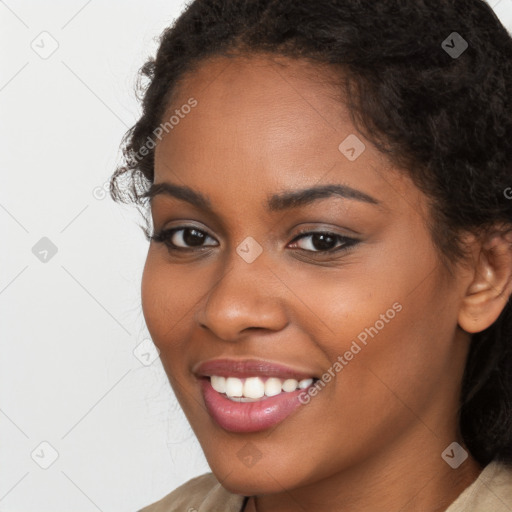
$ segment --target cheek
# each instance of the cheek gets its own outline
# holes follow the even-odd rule
[[[162,353],[172,348],[173,341],[183,337],[179,335],[180,329],[184,328],[187,314],[190,314],[191,307],[196,299],[193,292],[195,288],[179,269],[176,265],[166,264],[156,250],[150,249],[145,264],[141,284],[141,298],[142,308],[146,324],[154,342]]]
[[[142,276],[141,285],[141,302],[144,318],[149,331],[155,343],[157,343],[164,324],[165,310],[167,306],[167,299],[165,292],[165,282],[161,277],[159,267],[151,256],[151,249],[147,257]]]
[[[389,262],[370,265],[367,260],[363,262],[358,256],[349,256],[336,268],[324,269],[312,266],[296,269],[283,266],[279,269],[279,277],[286,286],[283,292],[288,299],[288,314],[293,317],[290,321],[299,326],[301,331],[314,340],[331,361],[336,360],[337,356],[349,350],[352,340],[359,338],[362,343],[370,336],[365,330],[377,323],[378,332],[384,332],[399,314],[400,305],[392,306],[405,295],[401,280],[408,281],[402,276],[397,276],[393,279],[387,272],[383,274],[382,267],[389,267]]]
[[[438,292],[435,278],[425,281],[411,294],[408,286],[399,286],[374,290],[372,298],[365,303],[352,303],[353,313],[349,309],[339,314],[352,319],[346,332],[341,326],[337,329],[344,343],[337,351],[346,362],[337,382],[337,392],[350,415],[357,414],[363,400],[375,416],[412,417],[408,411],[408,407],[415,411],[427,410],[430,402],[439,399],[439,390],[447,380],[453,355],[453,336],[456,323],[442,293]]]
[[[292,290],[302,289],[300,296],[307,309],[297,301],[294,320],[322,349],[328,362],[326,370],[342,357],[345,361],[335,367],[351,382],[349,388],[372,393],[372,387],[381,387],[384,394],[390,394],[385,385],[402,389],[414,399],[414,389],[434,384],[445,369],[450,357],[451,343],[456,325],[456,302],[443,280],[441,269],[436,266],[436,255],[431,249],[426,238],[425,244],[407,252],[395,251],[380,251],[379,257],[367,258],[364,263],[347,258],[347,265],[338,272],[319,273],[317,269],[295,275],[291,271],[286,280]],[[383,382],[379,384],[379,376]]]

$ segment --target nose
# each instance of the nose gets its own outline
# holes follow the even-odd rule
[[[227,341],[238,341],[248,330],[257,329],[276,331],[283,329],[287,325],[288,321],[284,304],[284,291],[285,287],[265,263],[262,255],[250,264],[244,261],[235,251],[229,265],[222,277],[216,281],[202,302],[196,314],[196,321],[202,328],[211,331],[217,338]]]

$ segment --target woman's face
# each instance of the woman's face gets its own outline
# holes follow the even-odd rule
[[[216,476],[229,489],[240,494],[273,493],[302,488],[355,468],[369,467],[378,461],[433,460],[442,465],[441,453],[455,438],[459,388],[465,361],[467,335],[457,327],[457,314],[463,292],[462,284],[449,278],[427,230],[427,200],[406,175],[400,173],[355,129],[344,106],[335,100],[327,84],[327,71],[302,62],[253,58],[214,59],[187,76],[163,121],[175,116],[155,150],[155,183],[186,187],[195,194],[173,194],[159,186],[151,200],[154,230],[182,228],[167,238],[179,248],[151,241],[142,281],[142,302],[146,322],[172,386]],[[212,389],[208,374],[228,378],[231,395],[252,376],[250,387],[257,395],[284,380],[320,379],[311,387],[262,398],[255,402],[237,402]],[[221,359],[239,362],[253,359],[270,365],[223,365],[201,371],[200,364]],[[331,186],[331,192],[298,193],[304,189]],[[200,195],[205,203],[190,200]],[[285,198],[297,194],[296,202]]]

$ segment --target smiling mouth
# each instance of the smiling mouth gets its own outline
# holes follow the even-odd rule
[[[304,404],[302,398],[319,379],[315,375],[315,371],[294,367],[282,363],[260,359],[230,359],[225,358],[205,361],[198,363],[191,370],[198,380],[206,409],[213,421],[225,431],[244,433],[256,432],[273,427],[282,422],[300,408]]]
[[[295,379],[281,379],[274,377],[263,378],[259,377],[248,377],[244,378],[216,376],[212,375],[199,378],[204,401],[207,411],[216,424],[228,432],[248,433],[260,431],[273,427],[282,422],[302,406],[300,395],[307,393],[309,389],[319,379],[311,378],[306,378],[299,381]],[[269,395],[264,394],[268,388]],[[239,396],[228,396],[228,393]],[[218,389],[214,389],[213,384]]]
[[[239,402],[252,402],[264,400],[285,393],[290,393],[299,390],[304,390],[311,386],[317,379],[313,377],[300,380],[292,379],[283,379],[275,377],[260,377],[256,376],[244,378],[217,376],[219,375],[212,375],[209,377],[212,388],[220,394],[232,401]]]

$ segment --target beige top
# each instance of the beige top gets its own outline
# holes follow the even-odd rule
[[[221,486],[212,473],[207,473],[188,481],[160,500],[138,511],[139,512],[242,512],[246,498],[229,492]],[[464,490],[445,512],[512,512],[512,467],[495,461],[486,466],[475,481]]]

